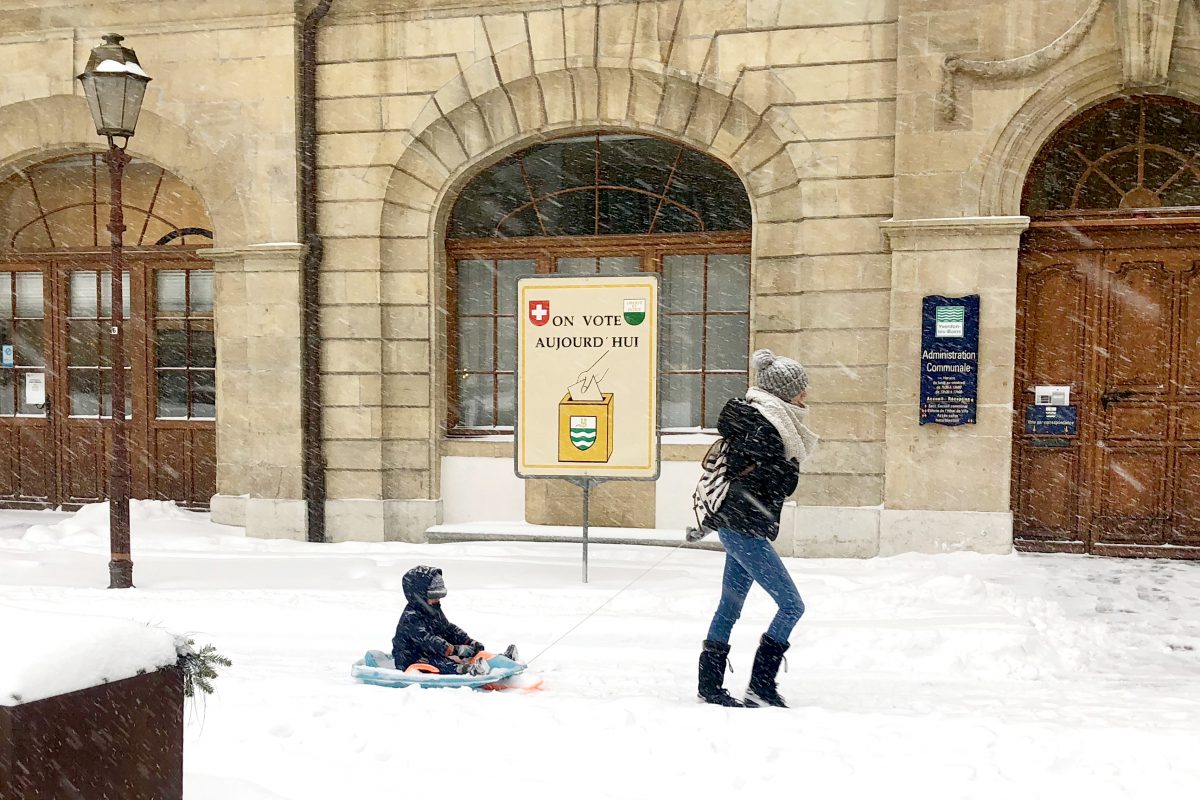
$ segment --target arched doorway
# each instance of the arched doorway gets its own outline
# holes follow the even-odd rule
[[[107,319],[111,312],[108,253],[108,174],[101,155],[88,153],[52,159],[19,171],[0,183],[0,342],[5,346],[0,375],[0,504],[11,506],[70,506],[104,499],[107,490],[111,370]],[[127,169],[123,190],[127,272],[125,288],[129,431],[134,496],[174,500],[192,507],[206,507],[215,489],[215,349],[213,325],[213,271],[199,249],[212,245],[211,223],[203,202],[190,187],[161,167],[135,158]]]
[[[1025,550],[1093,553],[1107,555],[1200,558],[1200,107],[1169,97],[1143,96],[1114,100],[1084,113],[1061,128],[1043,148],[1026,180],[1022,208],[1033,220],[1023,243],[1018,276],[1013,489],[1014,534],[1017,546]],[[1036,413],[1036,386],[1070,386],[1072,411],[1054,411],[1059,420],[1074,413],[1077,423],[1034,434],[1026,418]]]
[[[662,422],[665,432],[713,427],[723,402],[746,388],[749,333],[751,214],[749,199],[740,179],[728,166],[690,147],[655,137],[628,133],[598,132],[549,140],[509,156],[474,178],[461,193],[452,211],[447,238],[449,334],[448,430],[455,436],[511,431],[513,425],[516,316],[515,279],[524,274],[614,275],[654,271],[662,276],[663,316],[661,366]]]

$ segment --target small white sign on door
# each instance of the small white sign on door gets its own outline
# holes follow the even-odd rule
[[[45,388],[45,373],[27,373],[25,376],[25,405],[39,406],[44,404],[46,399]]]
[[[1035,387],[1035,404],[1042,406],[1070,406],[1070,394],[1071,390],[1069,385],[1039,385]]]

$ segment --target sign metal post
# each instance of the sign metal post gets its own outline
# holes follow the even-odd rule
[[[592,479],[586,477],[577,483],[582,489],[582,582],[587,584],[588,580],[589,513],[589,504]]]

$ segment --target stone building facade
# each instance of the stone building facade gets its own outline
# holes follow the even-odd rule
[[[745,353],[764,346],[800,359],[811,374],[812,425],[824,438],[787,513],[779,548],[797,556],[866,556],[959,549],[1006,553],[1027,528],[1033,549],[1097,550],[1089,533],[1046,536],[1018,497],[1032,482],[1019,463],[1022,303],[1018,278],[1031,246],[1025,179],[1056,133],[1096,106],[1133,95],[1200,103],[1200,6],[1190,0],[810,0],[499,0],[336,0],[318,29],[318,227],[325,249],[320,282],[328,535],[333,539],[422,540],[431,526],[489,521],[569,522],[577,518],[578,489],[551,481],[520,482],[513,476],[511,434],[461,425],[463,311],[452,303],[461,274],[447,248],[457,201],[483,176],[570,136],[620,136],[673,142],[737,174],[751,209]],[[130,152],[190,186],[205,207],[213,240],[194,252],[215,270],[215,518],[262,536],[302,537],[301,352],[297,102],[298,28],[314,4],[281,0],[126,3],[16,0],[0,16],[0,182],[59,155],[95,152],[99,146],[75,77],[101,33],[119,29],[154,79]],[[958,427],[918,424],[921,297],[979,294],[982,310],[977,423]],[[707,437],[708,417],[681,418],[680,430],[662,436],[663,476],[655,483],[607,483],[596,493],[593,524],[680,528],[690,517],[690,490]],[[1181,533],[1130,541],[1188,549],[1200,542],[1185,524]],[[1188,500],[1176,492],[1169,513],[1186,516]],[[1185,453],[1187,435],[1155,447]],[[1125,466],[1089,467],[1088,481]],[[1079,383],[1078,397],[1101,391]]]

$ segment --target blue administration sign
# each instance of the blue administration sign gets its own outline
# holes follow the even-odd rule
[[[14,346],[10,344],[0,345],[0,367],[5,368],[14,368],[15,364],[14,359]]]
[[[979,330],[980,298],[978,294],[964,297],[927,296],[923,298],[922,317],[920,396],[920,424],[933,423],[954,426],[976,422],[976,414],[979,366]]]

